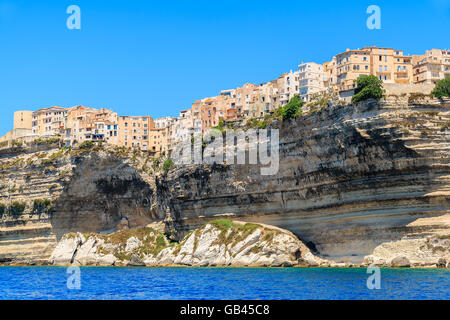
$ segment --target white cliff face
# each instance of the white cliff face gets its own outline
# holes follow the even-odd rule
[[[104,241],[94,236],[87,238],[81,233],[74,234],[76,235],[71,234],[65,235],[58,244],[52,254],[49,260],[50,264],[57,265],[88,265],[111,266],[118,260],[113,254],[103,254],[98,252],[99,248],[103,245]]]
[[[150,228],[127,230],[108,236],[91,234],[87,236],[80,234],[69,234],[64,236],[55,249],[50,259],[50,263],[56,265],[137,265],[160,266],[174,265],[195,266],[273,266],[316,265],[327,263],[325,260],[315,257],[305,245],[290,232],[277,228],[222,219],[207,224],[188,235],[178,244],[169,243],[163,234]]]

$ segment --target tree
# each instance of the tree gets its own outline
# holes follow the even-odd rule
[[[298,95],[295,95],[284,107],[281,112],[282,118],[283,120],[287,120],[292,118],[300,114],[301,114],[302,110],[303,109],[301,109],[304,103],[300,98]]]
[[[441,80],[436,83],[435,87],[431,93],[431,95],[435,97],[440,99],[443,97],[450,97],[450,78],[446,78]]]
[[[164,172],[168,172],[174,165],[173,159],[169,158],[165,160],[163,164],[163,168]]]
[[[355,89],[355,93],[352,99],[352,103],[356,103],[370,99],[380,100],[383,96],[384,90],[383,92],[382,81],[373,75],[363,75],[358,78],[356,82],[357,82],[357,88]]]

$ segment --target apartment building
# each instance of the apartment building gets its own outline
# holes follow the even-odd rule
[[[111,144],[118,145],[119,141],[118,124],[117,114],[111,110],[106,109],[104,108],[98,109],[82,106],[76,106],[68,110],[65,125],[65,134],[64,139],[67,145],[71,145],[75,143],[81,143],[85,141],[97,141],[106,142]]]
[[[151,136],[152,138],[151,130],[153,130],[155,126],[154,121],[150,116],[119,116],[117,125],[118,131],[118,145],[121,146],[136,148],[143,150],[143,151],[150,150],[153,143],[152,144]],[[105,123],[107,126],[112,124]]]
[[[333,60],[326,62],[323,65],[324,79],[324,84],[326,88],[334,88],[337,82],[336,69],[336,57],[333,57]]]
[[[300,98],[304,101],[310,101],[313,96],[321,92],[325,91],[325,87],[326,75],[324,70],[323,65],[311,62],[309,63],[303,63],[299,65],[299,71],[298,75],[299,81],[299,94]]]
[[[443,79],[450,77],[450,50],[432,49],[426,51],[425,55],[417,55],[413,56],[414,63],[413,70],[413,82],[419,84],[423,83],[428,84],[434,84]]]
[[[236,88],[235,93],[236,91],[236,114],[237,118],[247,117],[256,110],[256,103],[258,100],[259,88],[257,85],[246,83],[242,87]]]
[[[60,135],[64,134],[66,118],[68,110],[69,109],[65,108],[54,106],[55,107],[43,108],[38,110],[32,113],[32,133],[39,136],[47,136]]]
[[[268,82],[259,85],[257,100],[255,105],[255,109],[256,109],[254,113],[250,114],[251,117],[261,117],[279,107],[280,103],[279,95],[280,89],[276,86],[276,82]]]
[[[412,83],[412,56],[404,55],[402,50],[398,50],[391,48],[369,47],[365,47],[361,49],[352,50],[348,49],[344,52],[336,55],[332,61],[326,64],[328,75],[338,91],[343,91],[352,90],[357,87],[355,82],[358,77],[362,75],[375,75],[381,80],[386,83]],[[329,69],[333,66],[333,70]]]
[[[236,119],[237,115],[237,109],[236,105],[237,101],[236,89],[229,89],[227,90],[223,90],[220,92],[221,100],[223,104],[224,113],[223,117],[227,120],[231,120]]]
[[[286,105],[294,96],[299,94],[299,89],[300,85],[299,80],[299,71],[291,71],[282,75],[277,79],[276,84],[277,88],[279,89],[278,93],[279,95],[279,99],[281,106]]]
[[[191,136],[194,134],[194,129],[192,113],[192,109],[188,109],[180,111],[179,117],[173,118],[171,126],[172,135],[171,139],[173,147],[179,143],[188,140],[190,141]]]

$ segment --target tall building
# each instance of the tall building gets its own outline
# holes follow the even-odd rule
[[[287,104],[295,95],[299,95],[299,90],[300,86],[299,79],[299,71],[292,72],[292,69],[291,71],[280,76],[277,80],[277,84],[279,96],[279,101],[282,106]]]
[[[175,147],[179,143],[188,140],[190,141],[191,137],[194,133],[194,130],[192,114],[192,109],[181,110],[179,117],[173,118],[171,126],[172,126],[171,146]]]
[[[32,117],[32,130],[33,134],[40,136],[49,136],[60,135],[64,134],[65,130],[66,115],[69,109],[55,106],[54,107],[44,108],[33,112]]]
[[[33,111],[18,111],[14,112],[14,118],[13,129],[27,129],[32,130],[32,125]]]
[[[425,55],[417,55],[413,56],[414,63],[413,70],[413,82],[419,84],[423,83],[430,84],[434,84],[443,79],[450,77],[450,50],[431,49],[426,51]]]
[[[348,49],[344,52],[339,54],[334,57],[335,64],[333,67],[334,70],[330,70],[331,62],[327,63],[327,73],[337,80],[332,85],[336,86],[338,91],[345,91],[352,90],[357,87],[355,82],[358,77],[362,75],[375,75],[381,80],[386,83],[412,83],[412,57],[404,55],[402,50],[397,50],[392,48],[366,47],[365,48],[353,50]]]
[[[299,81],[299,94],[300,98],[304,101],[310,101],[311,97],[314,95],[324,91],[325,89],[325,83],[326,77],[323,66],[316,63],[311,62],[309,63],[303,63],[299,65],[299,71],[298,75]]]
[[[143,151],[150,150],[153,144],[152,140],[151,132],[154,128],[154,123],[153,119],[149,116],[118,116],[118,140],[117,144],[121,146],[136,148],[143,150]]]

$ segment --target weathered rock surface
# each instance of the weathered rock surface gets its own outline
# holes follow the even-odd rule
[[[152,228],[144,228],[123,231],[107,236],[94,234],[84,235],[79,233],[65,235],[55,249],[50,259],[51,263],[55,265],[91,265],[164,266],[173,265],[196,266],[259,266],[290,267],[296,265],[316,266],[329,263],[313,255],[307,247],[290,232],[272,227],[227,220],[223,219],[207,224],[186,236],[184,240],[178,244],[169,242],[165,236]]]
[[[405,241],[413,248],[425,246],[427,237],[444,236],[450,234],[450,140],[449,136],[450,102],[427,98],[414,98],[404,96],[389,96],[381,103],[327,107],[317,112],[283,122],[274,122],[269,126],[280,129],[280,161],[278,174],[271,176],[261,176],[259,166],[247,165],[177,166],[166,174],[153,166],[153,159],[145,154],[119,148],[102,147],[91,150],[60,150],[53,145],[21,149],[0,150],[0,201],[5,207],[0,206],[0,263],[47,263],[59,240],[67,233],[86,233],[109,234],[124,229],[163,223],[165,233],[178,240],[208,222],[226,216],[232,219],[276,226],[291,231],[319,256],[337,263],[361,263],[366,255],[387,263],[399,254],[404,254],[414,265],[426,256],[437,265],[437,258],[450,259],[438,251],[422,249],[420,258],[399,249]],[[24,211],[8,210],[14,202],[24,202],[26,207]],[[112,260],[97,252],[95,263]],[[73,263],[84,262],[85,256],[70,257]],[[49,200],[52,204],[43,206],[35,200]],[[91,256],[94,245],[85,254]]]

